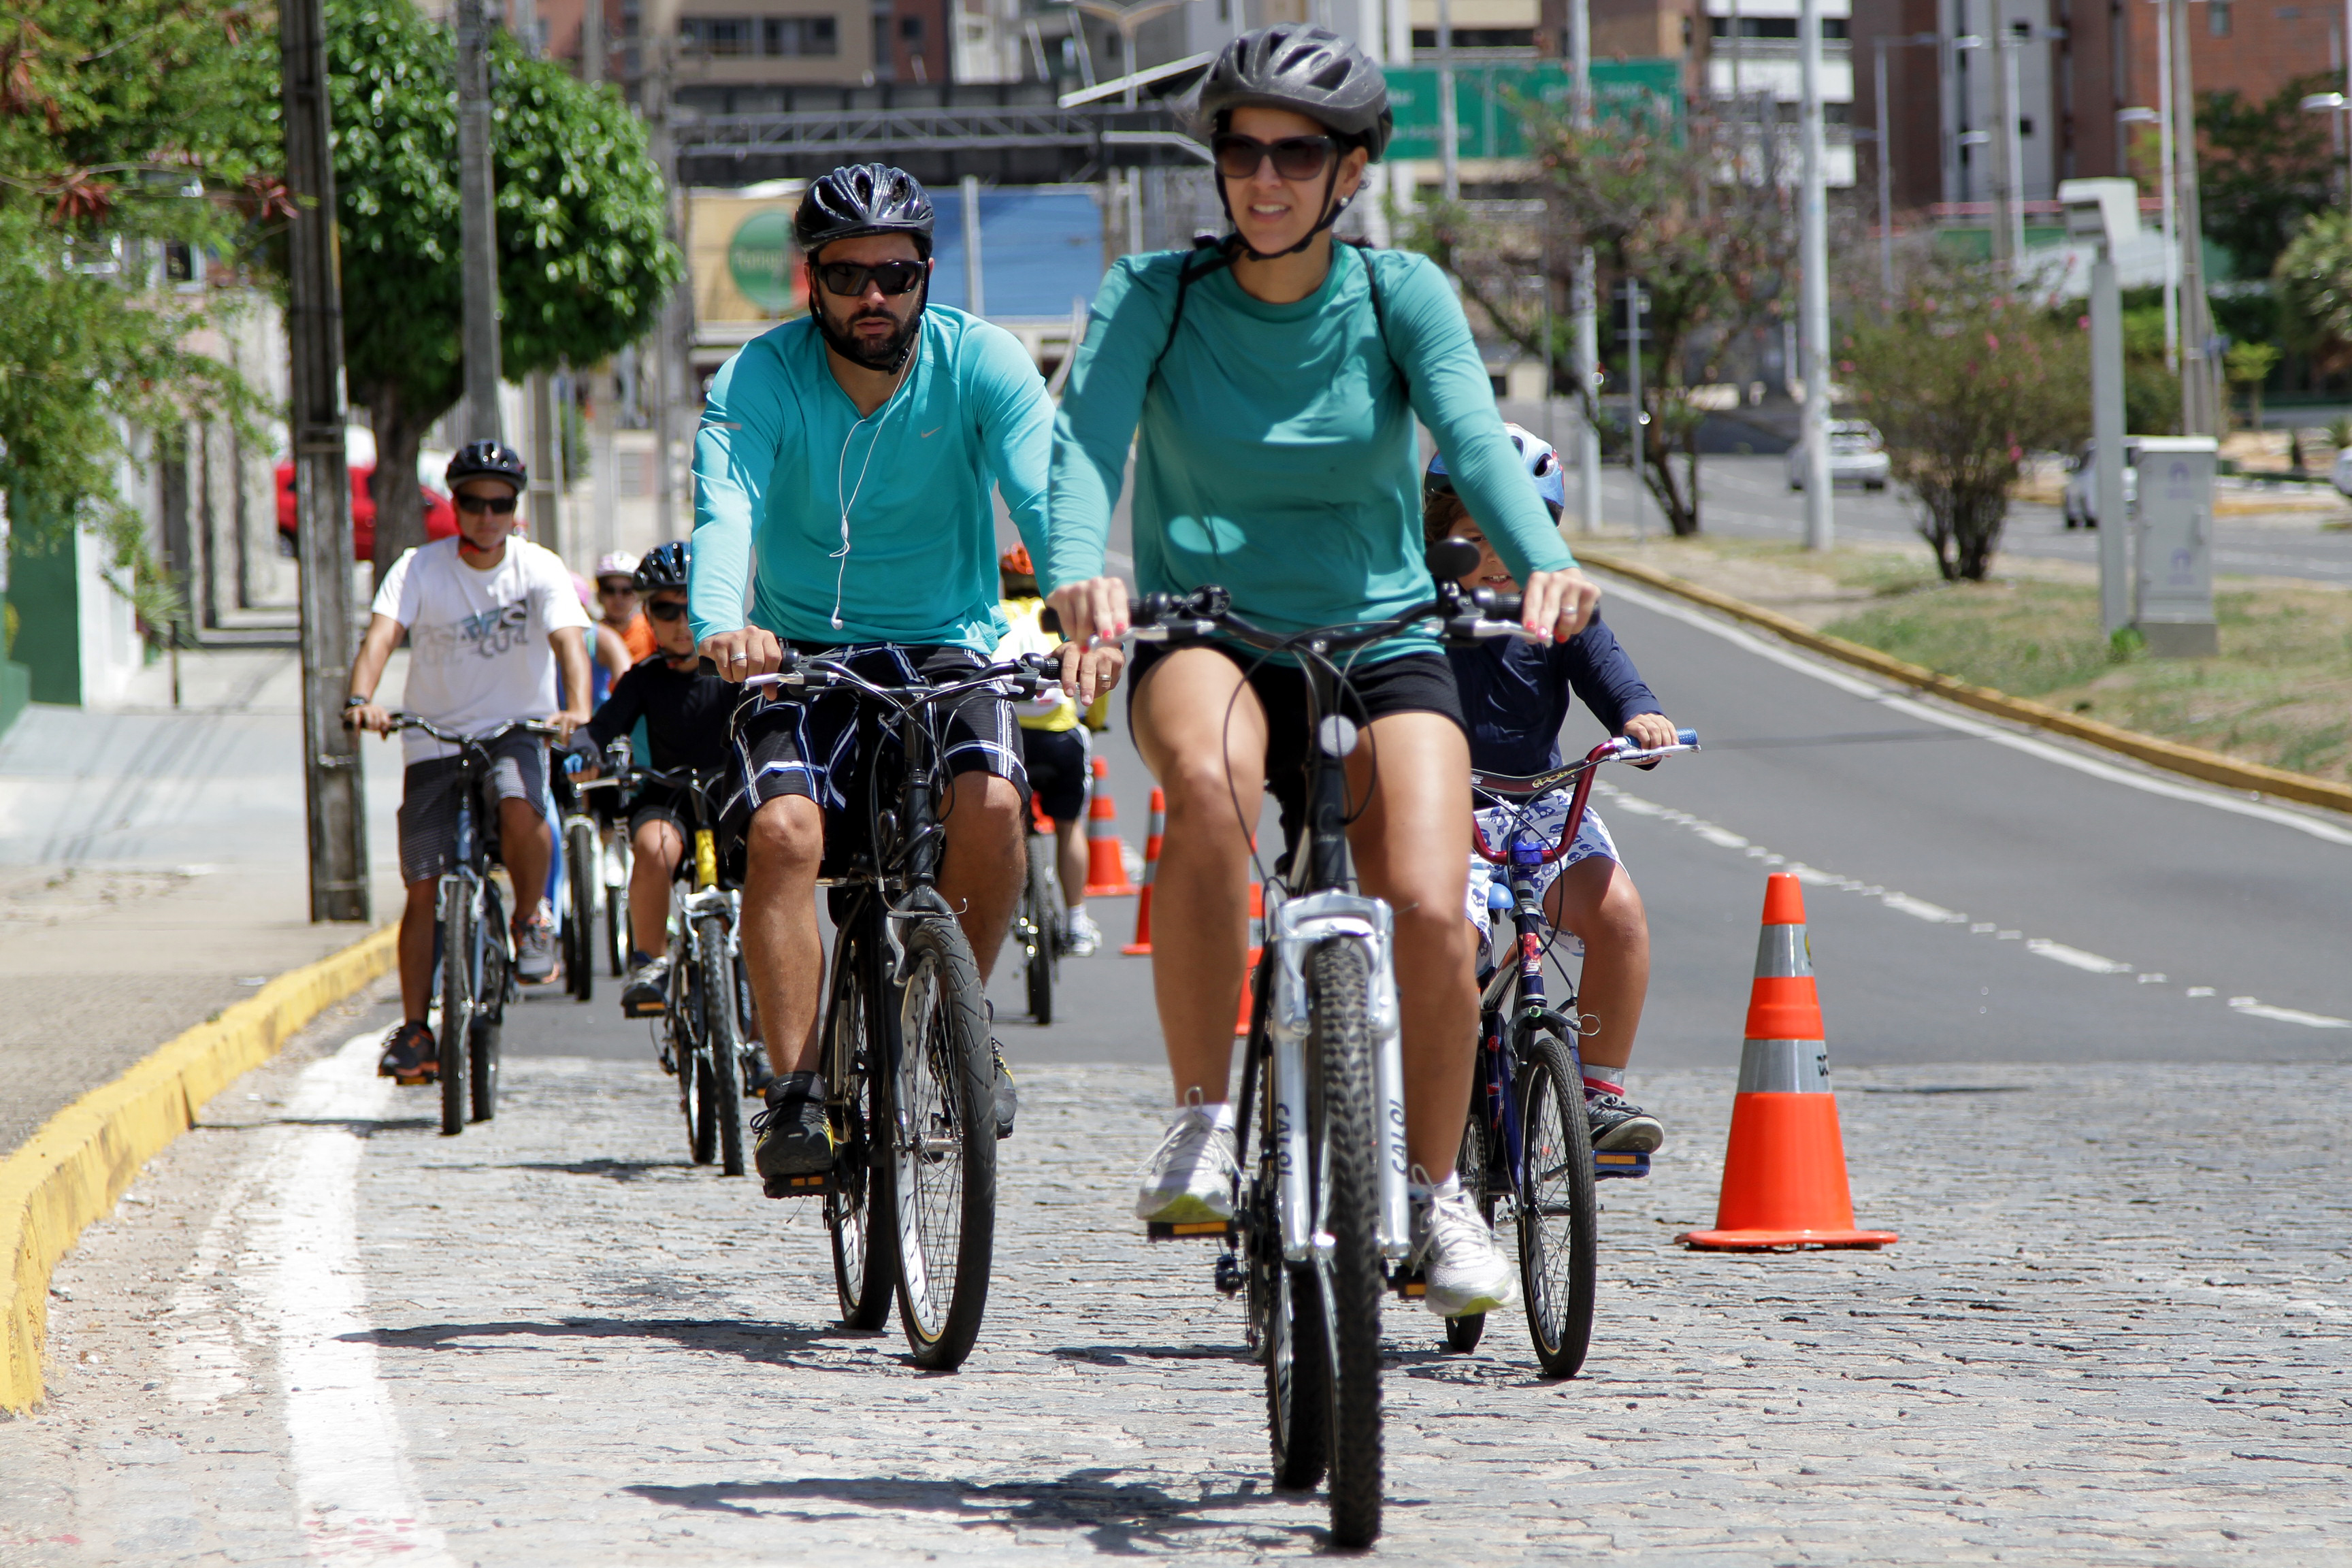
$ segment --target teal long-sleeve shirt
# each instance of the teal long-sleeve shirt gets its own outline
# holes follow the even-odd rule
[[[863,420],[833,375],[815,322],[804,317],[765,332],[724,363],[712,384],[695,445],[696,510],[688,607],[696,638],[744,627],[747,585],[751,588],[749,622],[789,639],[836,645],[864,642],[964,646],[987,654],[1003,636],[990,485],[994,483],[1033,553],[1042,549],[1052,409],[1041,379],[1017,338],[961,311],[934,304],[924,309],[919,350],[909,374],[888,403]]]
[[[1280,632],[1402,614],[1427,598],[1414,414],[1433,433],[1460,494],[1515,575],[1575,564],[1503,428],[1485,367],[1454,292],[1426,257],[1338,246],[1322,288],[1294,304],[1255,300],[1222,268],[1192,285],[1172,344],[1169,333],[1183,252],[1122,258],[1106,276],[1055,424],[1045,574],[1053,585],[1099,575],[1130,437],[1137,437],[1133,528],[1138,588],[1148,594],[1223,584],[1242,617]],[[1367,287],[1366,267],[1379,266],[1385,346]],[[1373,658],[1433,647],[1419,638],[1383,642]]]

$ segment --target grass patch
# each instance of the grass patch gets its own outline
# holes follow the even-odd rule
[[[1895,599],[1829,625],[1830,633],[1951,676],[2153,735],[2338,782],[2352,782],[2352,594],[2287,588],[2228,589],[2215,595],[2221,654],[2213,659],[2154,659],[2128,636],[2111,642],[2098,629],[2097,593],[2095,587],[2030,581],[1963,584]]]

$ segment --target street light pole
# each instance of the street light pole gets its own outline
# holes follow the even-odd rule
[[[2180,262],[2178,219],[2173,101],[2172,33],[2168,0],[2150,0],[2158,8],[2159,100],[2158,107],[2161,217],[2167,256],[2164,302],[2165,354],[2168,373],[2179,374]]]
[[[2179,121],[2175,138],[2181,280],[2182,386],[2182,423],[2184,435],[2215,437],[2221,435],[2214,369],[2210,356],[2211,327],[2204,284],[2201,248],[2201,215],[2198,176],[2192,64],[2189,46],[2190,0],[2170,0],[2170,19],[2176,31],[2172,60],[2177,76],[2173,98]]]
[[[1455,73],[1454,68],[1451,0],[1436,0],[1438,59],[1439,134],[1443,198],[1449,203],[1459,200],[1458,135]]]
[[[1886,49],[1896,47],[1933,47],[1941,43],[1940,34],[1926,32],[1897,38],[1881,36],[1874,38],[1875,137],[1878,168],[1877,190],[1880,223],[1882,289],[1885,302],[1892,307],[1895,292],[1891,216],[1891,124],[1888,105]]]
[[[334,176],[330,146],[330,106],[321,0],[282,0],[279,14],[286,180],[295,211],[289,226],[289,433],[295,467],[310,909],[312,921],[367,921],[370,917],[363,786],[356,733],[341,724],[352,653],[352,544]]]
[[[1820,0],[1801,0],[1800,14],[1801,180],[1801,328],[1805,354],[1802,434],[1805,484],[1806,547],[1816,552],[1830,549],[1834,536],[1827,445],[1831,392],[1824,157]]]

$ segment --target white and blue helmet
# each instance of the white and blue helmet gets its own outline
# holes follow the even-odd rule
[[[1556,522],[1562,517],[1565,504],[1563,469],[1554,447],[1517,425],[1507,423],[1504,427],[1513,443],[1538,494]],[[1433,456],[1424,476],[1423,489],[1424,505],[1432,494],[1454,492],[1446,468],[1442,452]]]

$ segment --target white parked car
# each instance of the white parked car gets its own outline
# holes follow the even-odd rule
[[[2352,447],[2348,447],[2336,454],[2331,467],[2330,479],[2333,485],[2342,495],[2352,499]]]
[[[1828,432],[1828,464],[1832,486],[1843,483],[1858,484],[1867,490],[1882,490],[1887,486],[1891,466],[1880,433],[1869,422],[1857,420],[1832,420]],[[1801,442],[1789,450],[1787,461],[1787,483],[1791,491],[1802,491],[1805,481],[1805,460]]]
[[[2063,490],[2062,505],[2065,529],[2097,528],[2099,514],[2095,443],[2085,441],[2069,463],[2069,476]],[[2136,504],[2137,465],[2140,453],[2139,442],[2127,437],[2124,447],[2123,496],[2126,515]]]

